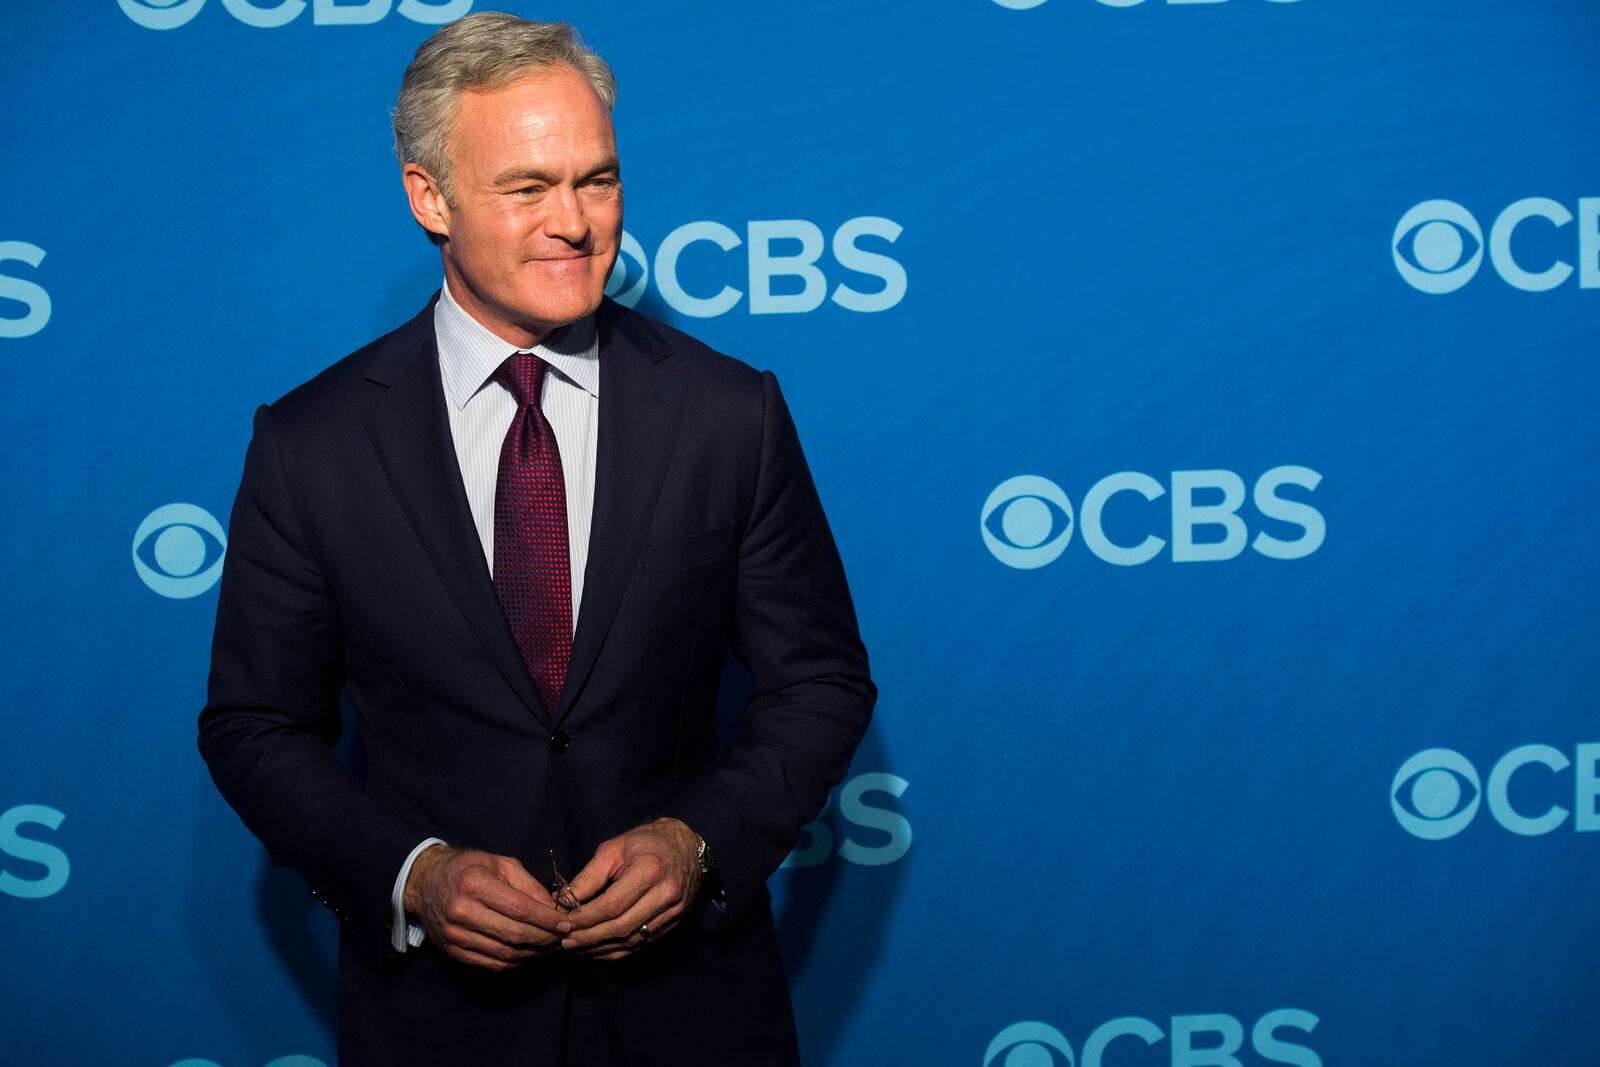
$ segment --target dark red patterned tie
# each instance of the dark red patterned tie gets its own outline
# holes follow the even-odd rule
[[[540,393],[547,365],[531,353],[515,353],[500,366],[494,377],[511,392],[519,407],[504,440],[499,464],[494,517],[494,586],[517,645],[547,708],[554,713],[565,678],[571,649],[572,617],[569,546],[564,480],[558,447],[552,428],[540,409]]]

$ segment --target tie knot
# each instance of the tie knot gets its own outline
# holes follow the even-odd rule
[[[519,407],[537,406],[540,398],[540,391],[544,372],[547,366],[543,361],[531,353],[517,352],[506,359],[496,371],[495,377],[512,395]]]

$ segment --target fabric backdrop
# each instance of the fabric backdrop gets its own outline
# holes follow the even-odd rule
[[[1600,271],[1600,8],[1588,0],[1001,0],[512,3],[519,15],[571,19],[620,74],[617,122],[628,187],[625,251],[611,282],[615,296],[781,377],[838,538],[883,697],[849,777],[772,883],[808,1063],[1119,1067],[1600,1063],[1594,886],[1600,840],[1596,558]],[[402,71],[418,42],[474,0],[9,0],[0,7],[0,364],[3,368],[7,710],[0,724],[0,1056],[5,1063],[311,1067],[332,1061],[333,922],[293,872],[276,870],[215,793],[194,748],[225,531],[254,409],[415,312],[440,281],[438,256],[407,215],[386,125]]]

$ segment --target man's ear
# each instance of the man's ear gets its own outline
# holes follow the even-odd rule
[[[449,237],[450,211],[449,206],[435,178],[417,163],[406,163],[402,169],[402,177],[413,216],[425,230],[440,237]]]

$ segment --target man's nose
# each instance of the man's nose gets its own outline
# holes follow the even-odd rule
[[[582,204],[574,188],[562,185],[553,188],[547,202],[549,209],[546,225],[547,232],[574,245],[582,244],[588,235],[589,227]]]

